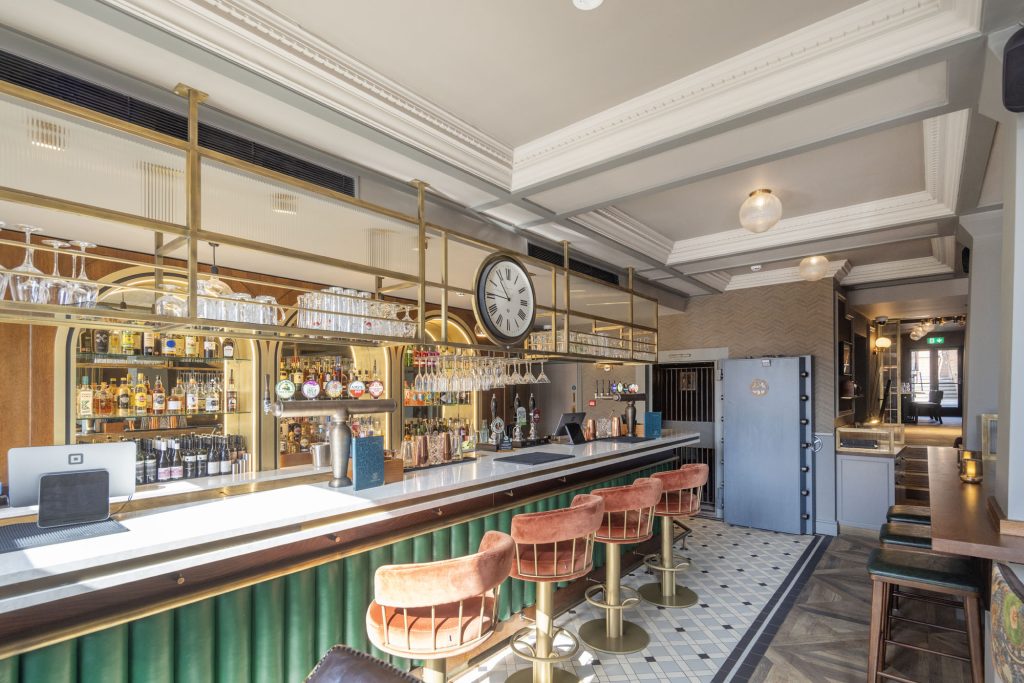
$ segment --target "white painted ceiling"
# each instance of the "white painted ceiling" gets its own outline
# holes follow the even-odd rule
[[[566,0],[432,0],[423,3],[406,0],[302,0],[265,0],[265,4],[334,46],[509,145],[519,145],[855,5],[858,0],[774,0],[769,7],[753,0],[610,0],[597,11],[579,12]]]
[[[570,242],[573,250],[610,267],[633,267],[664,290],[687,296],[714,294],[742,274],[744,287],[793,280],[798,259],[817,252],[846,265],[836,276],[863,288],[902,278],[960,277],[949,264],[957,246],[948,241],[960,213],[1001,201],[996,129],[978,111],[980,81],[993,79],[999,60],[986,57],[986,32],[1004,28],[1007,0],[777,0],[769,4],[747,0],[607,0],[594,12],[577,12],[568,0],[329,1],[325,0],[40,0],[0,4],[0,24],[162,88],[183,81],[210,93],[209,106],[398,180],[423,179],[437,193],[526,238]],[[771,187],[783,201],[783,222],[762,236],[739,230],[736,213],[749,190]],[[763,277],[747,277],[751,263],[763,263]]]

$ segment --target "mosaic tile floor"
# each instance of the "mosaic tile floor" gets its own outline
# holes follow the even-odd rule
[[[792,600],[826,540],[822,537],[789,535],[731,526],[717,520],[698,518],[687,523],[693,531],[680,554],[692,558],[693,564],[678,580],[698,592],[699,604],[687,609],[666,609],[643,603],[625,613],[626,619],[642,625],[652,638],[649,646],[639,653],[623,656],[607,655],[583,647],[571,666],[584,683],[613,683],[623,681],[684,681],[702,683],[746,679]],[[456,679],[458,683],[501,683],[510,673],[529,666],[504,649]],[[560,617],[556,623],[577,633],[582,623],[601,616],[601,611],[584,602]],[[621,583],[636,588],[655,579],[641,567],[624,577]]]

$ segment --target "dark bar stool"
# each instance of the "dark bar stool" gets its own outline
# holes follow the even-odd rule
[[[367,610],[366,623],[369,639],[378,649],[401,657],[424,660],[423,681],[437,683],[446,682],[446,658],[470,651],[489,638],[497,622],[496,613],[500,585],[509,575],[514,553],[514,543],[509,535],[490,530],[482,537],[477,554],[430,563],[382,566],[376,572],[374,582],[375,595]]]
[[[586,622],[580,629],[580,639],[594,649],[604,652],[622,654],[637,652],[645,648],[649,642],[649,636],[642,626],[623,620],[622,610],[636,605],[640,599],[635,589],[620,586],[621,566],[620,545],[641,543],[651,538],[655,507],[661,499],[662,483],[658,479],[638,478],[631,485],[593,490],[592,493],[604,499],[604,518],[595,540],[606,544],[605,584],[591,587],[584,593],[587,602],[606,611],[606,617]],[[635,595],[622,601],[620,596],[623,587]],[[592,595],[604,591],[605,602],[597,601]]]
[[[554,626],[554,583],[570,581],[586,575],[592,570],[595,534],[602,521],[604,502],[600,497],[591,495],[576,495],[569,508],[517,515],[512,519],[511,533],[515,546],[515,557],[511,572],[513,578],[536,583],[535,625],[521,629],[511,636],[510,646],[515,655],[532,662],[532,669],[519,670],[507,679],[507,683],[575,683],[580,679],[571,672],[556,668],[555,664],[570,660],[579,651],[579,639],[569,631]],[[555,653],[553,643],[559,633],[568,636],[574,644],[567,652]],[[529,642],[529,635],[534,635],[534,645]]]
[[[932,551],[931,526],[921,524],[903,523],[892,522],[884,524],[880,527],[879,539],[883,548],[895,548],[907,550]]]
[[[887,522],[895,522],[913,524],[931,525],[930,508],[926,506],[906,505],[892,505],[887,512]]]
[[[869,648],[868,683],[875,683],[883,678],[908,682],[906,678],[884,673],[887,646],[892,645],[969,662],[972,683],[983,683],[983,657],[981,611],[982,578],[974,561],[970,558],[929,554],[886,548],[873,550],[868,561],[868,571],[872,580],[872,604]],[[892,614],[893,591],[898,588],[922,590],[962,600],[962,605],[956,602],[903,593],[900,597],[963,607],[969,657],[928,649],[892,639],[892,621],[902,621],[944,630],[961,631]]]
[[[322,657],[305,680],[305,683],[420,683],[419,680],[381,660],[343,645],[335,645]]]
[[[689,588],[676,585],[675,574],[691,565],[690,559],[676,557],[673,551],[674,531],[673,526],[677,517],[691,517],[700,511],[702,489],[708,480],[709,468],[705,463],[684,464],[679,470],[652,474],[663,484],[662,498],[653,512],[661,519],[661,553],[644,556],[644,561],[647,567],[660,574],[660,582],[646,584],[640,587],[639,594],[645,601],[659,606],[679,608],[689,607],[697,603],[697,594]]]

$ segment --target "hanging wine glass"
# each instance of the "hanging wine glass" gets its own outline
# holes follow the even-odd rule
[[[525,364],[525,374],[522,375],[525,384],[533,384],[537,383],[537,379],[532,373],[532,362],[528,360]]]
[[[80,270],[77,276],[73,275],[78,281],[78,289],[75,298],[76,304],[83,307],[94,308],[96,305],[99,287],[99,285],[92,283],[89,279],[86,272],[86,259],[85,255],[86,249],[93,248],[97,245],[93,243],[77,240],[71,242],[72,245],[78,247],[81,253],[81,261]]]
[[[31,303],[47,303],[47,291],[44,280],[40,276],[43,272],[34,266],[33,259],[34,250],[31,245],[31,234],[37,232],[41,232],[41,228],[23,224],[15,227],[25,233],[25,256],[22,264],[12,269],[14,273],[11,277],[12,300],[20,302]]]
[[[550,379],[547,376],[544,371],[544,361],[540,361],[540,366],[541,366],[539,375],[536,378],[536,383],[541,384],[547,384],[551,383]]]
[[[50,303],[61,304],[60,298],[60,292],[62,284],[59,269],[59,250],[71,246],[66,242],[55,239],[44,239],[42,243],[53,248],[53,270],[51,274],[52,279],[47,282],[47,298]]]

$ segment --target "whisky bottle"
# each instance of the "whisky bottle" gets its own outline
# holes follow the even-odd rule
[[[80,334],[79,343],[79,352],[84,353],[94,353],[94,334],[92,329],[83,329]]]
[[[233,378],[233,369],[229,371],[229,378],[226,386],[225,407],[226,412],[233,413],[238,411],[238,394],[234,379]]]
[[[106,382],[103,382],[94,394],[95,412],[96,415],[106,417],[114,414],[114,406],[111,393]]]
[[[126,417],[131,415],[133,406],[133,399],[131,386],[129,377],[125,376],[118,387],[117,396],[117,415],[121,417]]]
[[[194,376],[190,376],[185,395],[185,408],[187,413],[192,413],[199,412],[199,400],[200,388],[197,384]]]
[[[95,354],[109,354],[109,343],[110,331],[102,329],[98,329],[93,332],[93,346]]]
[[[185,335],[184,348],[183,353],[184,357],[191,358],[198,357],[199,353],[199,339],[194,335]]]
[[[122,336],[122,332],[118,330],[110,330],[108,336],[108,353],[112,355],[122,355],[122,348],[121,344]]]
[[[124,355],[134,355],[136,350],[136,343],[134,330],[123,330],[121,334],[121,353]]]
[[[227,359],[231,359],[235,357],[235,341],[231,338],[225,338],[222,344],[222,351],[223,357]]]
[[[177,341],[174,334],[168,333],[162,337],[162,355],[168,357],[175,357],[177,354]]]
[[[166,396],[161,377],[157,376],[155,385],[152,391],[152,413],[157,414],[164,414],[166,410]]]
[[[147,330],[143,334],[143,355],[148,356],[153,356],[158,349],[155,345],[155,333]]]
[[[171,414],[178,414],[184,412],[185,391],[180,376],[176,384],[172,389],[167,399],[167,412]]]
[[[209,359],[216,358],[218,354],[218,342],[216,337],[212,336],[208,336],[204,338],[203,345],[203,357]]]
[[[137,377],[134,395],[135,414],[139,415],[146,415],[149,410],[149,395],[147,391],[144,375],[140,372]]]
[[[93,392],[88,376],[83,376],[81,385],[77,394],[77,408],[78,416],[82,418],[88,418],[93,416]]]

